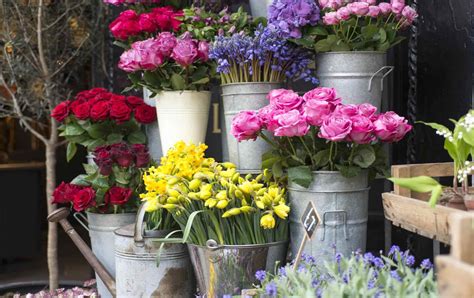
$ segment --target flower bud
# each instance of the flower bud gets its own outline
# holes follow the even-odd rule
[[[193,179],[189,184],[189,189],[194,190],[192,191],[199,189],[199,188],[201,184],[201,180],[199,179]]]
[[[247,213],[255,211],[255,208],[254,208],[250,206],[242,206],[241,208],[240,206],[240,210],[244,213]]]
[[[227,217],[239,215],[241,212],[242,211],[238,208],[233,208],[225,212],[222,216],[223,218],[227,218]]]
[[[230,201],[225,200],[221,200],[217,203],[216,207],[219,209],[222,209],[226,208],[229,202]]]
[[[198,193],[193,192],[189,192],[191,193],[188,193],[188,197],[194,200],[198,200],[199,199],[198,197]]]
[[[239,181],[240,175],[239,173],[235,173],[232,177],[232,181],[235,183],[237,183]]]
[[[265,205],[262,201],[258,200],[259,201],[255,201],[255,203],[258,208],[263,210],[264,208],[265,210]]]
[[[265,229],[272,229],[274,228],[276,223],[275,219],[271,213],[270,213],[263,215],[260,220],[260,225]]]
[[[286,219],[288,216],[289,211],[290,213],[290,207],[289,207],[284,204],[280,204],[280,205],[273,207],[273,209],[276,215],[282,219]]]
[[[173,204],[166,204],[162,206],[164,207],[162,208],[165,208],[167,210],[171,210],[176,209],[177,205]]]
[[[166,203],[171,204],[177,204],[179,201],[180,200],[176,197],[171,197],[171,196],[167,198]]]
[[[217,201],[216,199],[209,199],[205,201],[205,206],[211,208],[213,208],[215,205],[216,207]]]
[[[227,193],[224,189],[223,191],[219,191],[217,195],[216,194],[216,199],[221,200],[226,200],[227,198]]]
[[[179,182],[179,179],[175,177],[173,177],[171,178],[167,181],[168,186],[169,185],[173,185]]]
[[[167,189],[167,191],[168,195],[172,197],[176,197],[177,198],[180,194],[179,192],[173,189]]]
[[[223,166],[227,169],[235,169],[236,167],[236,165],[230,162],[225,162],[221,164],[223,165],[221,166]]]

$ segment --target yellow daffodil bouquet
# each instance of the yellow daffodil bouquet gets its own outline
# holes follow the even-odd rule
[[[160,166],[149,168],[143,176],[146,192],[141,195],[141,199],[145,201],[147,212],[152,213],[168,211],[183,231],[183,241],[198,245],[205,245],[207,240],[213,239],[222,245],[260,244],[288,240],[288,223],[287,219],[290,208],[286,202],[286,192],[273,179],[272,175],[267,171],[255,177],[248,175],[244,177],[237,172],[234,163],[218,163],[214,159],[204,157],[207,146],[203,144],[196,145],[179,142],[162,158]]]

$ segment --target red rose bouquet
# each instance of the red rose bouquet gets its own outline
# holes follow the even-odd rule
[[[97,147],[94,152],[94,157],[95,165],[84,164],[84,168],[87,174],[78,175],[71,183],[62,182],[56,189],[53,194],[53,203],[59,204],[64,203],[71,203],[74,210],[78,212],[86,210],[97,213],[117,213],[134,212],[139,204],[138,194],[142,191],[141,168],[147,168],[150,164],[150,158],[147,147],[141,144],[137,144],[131,145],[123,142],[115,144]]]
[[[74,99],[63,102],[56,106],[52,112],[51,116],[62,124],[59,129],[61,131],[60,136],[64,136],[68,142],[67,155],[68,162],[75,154],[77,149],[76,143],[86,147],[90,152],[99,146],[117,143],[124,140],[132,144],[142,144],[146,143],[146,137],[141,128],[141,124],[149,124],[156,121],[156,110],[152,107],[148,106],[141,98],[133,96],[124,96],[111,93],[101,88],[96,88],[78,93]]]

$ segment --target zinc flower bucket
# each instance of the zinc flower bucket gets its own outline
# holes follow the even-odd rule
[[[289,184],[288,190],[291,207],[290,220],[291,250],[292,258],[296,256],[300,245],[305,234],[305,230],[301,223],[301,219],[310,201],[313,203],[320,217],[320,223],[311,240],[307,241],[303,253],[314,256],[318,262],[331,261],[337,252],[349,257],[353,251],[360,249],[364,252],[366,247],[369,191],[368,182],[368,172],[364,171],[356,177],[350,178],[343,177],[339,171],[318,171],[313,173],[313,181],[307,189],[293,183]]]
[[[271,4],[272,0],[250,0],[249,2],[252,16],[255,18],[262,17],[267,17],[268,7]]]
[[[338,96],[344,100],[344,104],[356,104],[369,103],[381,110],[383,106],[382,101],[385,79],[393,70],[394,66],[387,66],[386,56],[386,52],[362,51],[350,51],[346,52],[330,52],[318,54],[316,60],[316,75],[320,81],[320,86],[334,88],[338,91]]]
[[[206,136],[211,98],[211,93],[207,91],[163,91],[155,97],[161,143],[163,152],[167,152],[173,145],[179,141],[183,141],[187,143],[191,142],[195,144],[204,143]]]

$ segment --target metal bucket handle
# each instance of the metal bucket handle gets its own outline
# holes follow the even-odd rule
[[[380,73],[386,70],[387,70],[383,75],[381,81],[381,91],[383,91],[384,81],[385,78],[394,70],[394,66],[384,66],[381,68],[372,75],[369,81],[368,90],[369,91],[371,91],[374,78]]]
[[[89,233],[90,231],[88,225],[89,223],[87,218],[83,213],[79,212],[75,212],[73,215],[73,216],[79,224],[83,226]]]
[[[343,217],[344,233],[345,240],[348,240],[347,221],[347,212],[343,210],[336,210],[332,211],[327,211],[323,213],[323,219],[322,224],[323,232],[321,236],[320,241],[324,241],[326,228],[325,229],[326,223],[326,215],[329,214],[342,214]]]
[[[143,247],[145,244],[143,236],[144,228],[143,224],[146,211],[145,206],[145,202],[140,205],[140,206],[137,213],[135,225],[134,230],[134,242],[137,247]]]

